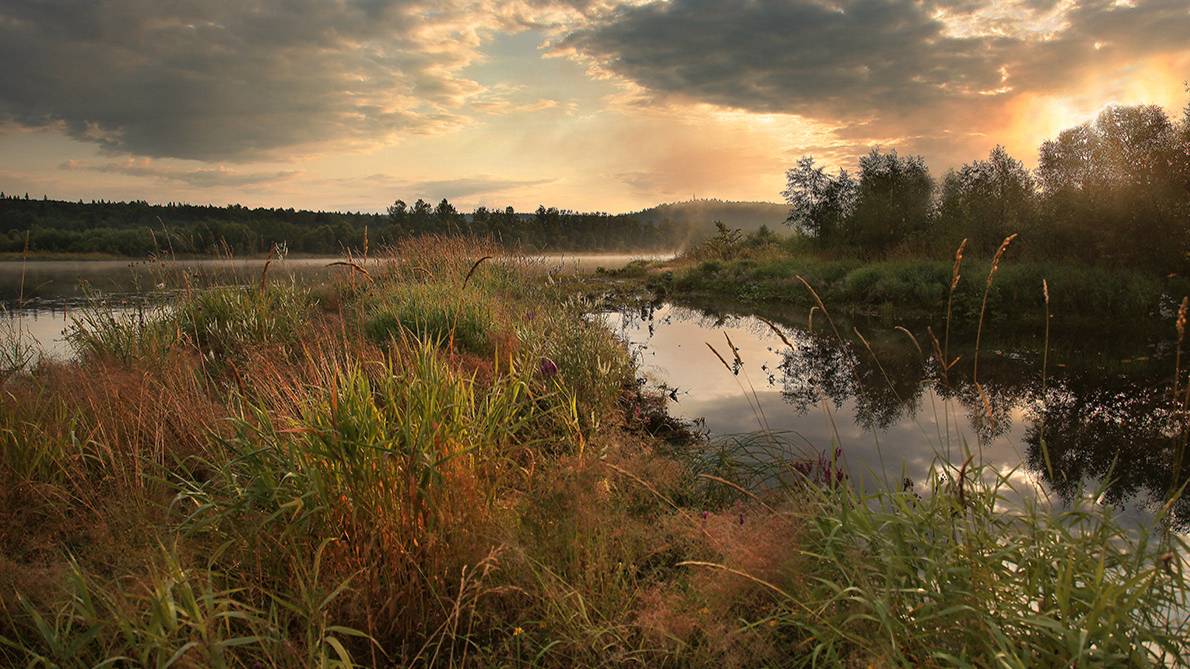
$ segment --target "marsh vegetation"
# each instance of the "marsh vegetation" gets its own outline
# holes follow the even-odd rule
[[[77,357],[19,366],[6,375],[1,399],[0,657],[14,666],[535,666],[628,665],[696,666],[1172,664],[1187,656],[1185,542],[1170,522],[1180,489],[1142,526],[1124,522],[1091,484],[1064,504],[1051,504],[1025,481],[969,457],[974,445],[953,441],[957,459],[938,451],[915,486],[860,487],[833,439],[810,452],[789,447],[775,430],[710,444],[665,412],[665,399],[639,380],[641,369],[593,311],[588,280],[553,276],[531,262],[483,262],[494,250],[461,239],[421,237],[313,284],[264,273],[248,284],[195,288],[132,317],[84,307],[75,315],[70,336]],[[716,341],[725,386],[740,353]],[[767,451],[763,459],[733,456],[740,447]],[[945,396],[946,411],[958,413],[959,399]],[[1166,436],[1185,449],[1186,430]]]
[[[1032,174],[1000,150],[933,183],[922,160],[873,150],[852,175],[829,176],[807,159],[789,172],[792,237],[719,223],[677,259],[619,261],[588,277],[507,250],[511,247],[660,248],[690,234],[689,225],[540,209],[533,215],[396,202],[386,214],[284,222],[285,210],[43,202],[8,197],[0,210],[35,219],[40,244],[57,239],[67,250],[127,253],[119,241],[140,234],[150,261],[88,266],[89,281],[55,275],[53,263],[20,263],[19,282],[5,282],[9,305],[41,300],[63,310],[65,355],[43,355],[8,317],[0,344],[0,659],[28,667],[153,666],[1011,666],[1179,665],[1190,654],[1186,548],[1190,376],[1183,356],[1188,305],[1184,270],[1180,146],[1187,127],[1139,107],[1114,111],[1043,146],[1041,168]],[[211,221],[72,237],[45,223],[90,212],[136,221],[162,213]],[[298,250],[344,249],[343,259],[284,260],[293,239]],[[9,246],[28,256],[34,228],[7,227]],[[1124,170],[1129,148],[1144,148],[1146,171]],[[188,265],[174,254],[215,252],[227,258]],[[267,250],[266,258],[242,262],[231,255]]]

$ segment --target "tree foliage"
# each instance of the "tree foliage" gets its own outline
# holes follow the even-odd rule
[[[1032,172],[999,145],[983,160],[976,160],[947,173],[937,188],[922,158],[874,149],[861,159],[855,179],[843,170],[833,177],[806,156],[787,175],[787,187],[783,194],[790,207],[789,223],[825,248],[849,248],[866,256],[884,256],[898,248],[937,253],[966,237],[974,250],[990,254],[1007,234],[1021,233],[1024,248],[1038,257],[1143,267],[1156,271],[1186,273],[1190,268],[1190,104],[1177,122],[1156,106],[1110,107],[1091,122],[1066,130],[1040,147],[1038,167]]]
[[[934,185],[922,156],[900,157],[895,150],[885,153],[873,148],[870,153],[861,158],[854,211],[847,217],[846,236],[847,241],[863,249],[881,253],[904,241],[914,238],[928,227]]]
[[[1036,218],[1036,188],[1033,177],[1023,163],[1011,157],[1003,147],[998,145],[991,152],[987,160],[976,160],[948,173],[942,183],[938,210],[939,226],[951,237],[962,235],[968,238],[972,249],[991,254],[1006,236],[1024,228]]]
[[[95,253],[144,257],[152,253],[246,255],[266,253],[277,244],[292,251],[316,254],[338,254],[347,249],[361,251],[366,234],[372,249],[406,236],[429,234],[486,236],[514,247],[530,250],[669,250],[680,246],[690,235],[688,225],[668,221],[644,222],[635,216],[565,211],[542,206],[533,214],[518,213],[511,207],[494,210],[480,207],[472,214],[463,214],[445,198],[435,205],[418,198],[411,206],[399,198],[383,214],[309,211],[289,209],[249,208],[236,205],[221,207],[178,204],[153,205],[146,202],[69,202],[0,194],[0,252],[21,252],[27,247],[34,252],[67,253]]]
[[[786,172],[787,186],[782,195],[792,207],[787,222],[803,233],[820,240],[833,241],[837,239],[846,221],[854,210],[856,195],[856,183],[845,170],[840,169],[836,176],[827,175],[823,166],[816,166],[813,157],[805,156],[799,160],[796,167]]]

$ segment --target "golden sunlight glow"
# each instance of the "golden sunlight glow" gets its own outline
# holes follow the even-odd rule
[[[1054,137],[1063,130],[1091,121],[1105,108],[1114,105],[1157,104],[1174,114],[1186,104],[1186,95],[1182,78],[1190,65],[1190,56],[1167,56],[1148,59],[1121,67],[1098,71],[1084,80],[1074,93],[1058,94],[1027,93],[1016,96],[1008,105],[1002,128],[987,131],[993,137],[999,137],[1009,150],[1029,164],[1034,164],[1041,143]]]

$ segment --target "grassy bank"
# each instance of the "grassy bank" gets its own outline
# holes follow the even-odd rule
[[[798,278],[803,277],[836,311],[945,319],[953,265],[952,259],[904,258],[875,261],[825,257],[807,251],[775,244],[719,258],[699,248],[667,265],[635,269],[638,277],[648,277],[656,287],[667,293],[682,296],[718,297],[749,303],[780,303],[813,306],[815,301]],[[1190,278],[1157,276],[1139,270],[1033,261],[1019,262],[1009,257],[1003,262],[988,297],[988,313],[994,321],[1037,321],[1044,301],[1042,281],[1049,285],[1052,313],[1094,321],[1109,317],[1126,322],[1134,319],[1167,321],[1182,296],[1190,293]],[[952,316],[955,323],[975,323],[980,309],[991,258],[967,257],[953,295]]]
[[[1176,535],[1126,531],[1099,506],[1063,511],[1003,508],[1012,477],[939,464],[927,490],[860,495],[846,484],[842,463],[774,453],[761,472],[744,471],[734,458],[711,458],[640,391],[629,357],[605,330],[584,319],[587,305],[525,264],[475,262],[492,251],[444,239],[394,249],[393,257],[417,260],[351,269],[331,285],[309,287],[262,277],[258,286],[189,292],[161,311],[127,316],[84,311],[71,335],[79,359],[4,372],[0,404],[0,663],[12,666],[338,667],[343,666],[956,666],[1147,665],[1186,657],[1184,545]],[[779,474],[779,485],[759,489],[748,482]]]

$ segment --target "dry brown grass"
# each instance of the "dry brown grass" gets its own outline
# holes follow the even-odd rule
[[[453,283],[461,289],[467,276],[474,267],[479,274],[489,267],[476,267],[476,261],[485,256],[503,255],[503,251],[494,241],[452,236],[425,235],[417,237],[404,237],[385,250],[381,279],[408,281],[424,281],[428,279]]]
[[[194,358],[182,355],[163,365],[131,369],[113,365],[44,364],[33,376],[9,382],[0,394],[0,414],[5,415],[4,455],[0,462],[0,606],[11,615],[16,608],[16,592],[34,602],[53,602],[72,559],[101,574],[135,573],[159,549],[157,528],[167,520],[170,495],[167,479],[185,457],[201,453],[209,435],[217,432],[225,410],[208,392]],[[30,452],[38,452],[42,459],[34,465],[27,460]]]

